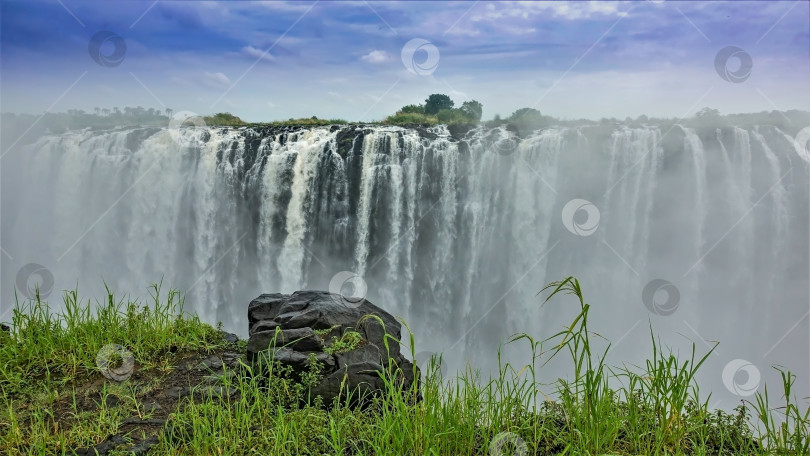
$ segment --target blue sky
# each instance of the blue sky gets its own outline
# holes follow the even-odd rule
[[[314,115],[359,120],[378,120],[405,104],[418,103],[432,93],[448,93],[457,103],[474,98],[484,104],[484,119],[529,105],[559,118],[635,117],[639,115],[682,117],[708,105],[727,113],[810,108],[810,3],[802,0],[783,2],[686,2],[664,1],[610,2],[256,2],[126,1],[2,1],[2,81],[0,87],[3,111],[37,113],[68,110],[136,106],[185,110],[205,114],[227,110],[253,122]],[[715,68],[715,56],[725,46],[736,46],[752,57],[751,75],[741,83],[724,80]],[[121,64],[110,68],[92,60],[87,45],[98,31],[110,31],[123,39],[127,47]],[[406,64],[427,60],[427,49],[439,62],[433,69],[409,71]],[[403,63],[403,47],[414,38],[428,44]],[[100,53],[110,55],[115,45],[105,42]],[[728,64],[733,72],[740,62],[733,58]]]

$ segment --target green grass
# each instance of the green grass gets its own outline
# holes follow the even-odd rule
[[[471,119],[463,114],[460,110],[456,109],[450,110],[443,110],[435,115],[431,115],[417,112],[397,112],[396,114],[386,117],[381,123],[385,125],[416,125],[431,126],[440,124],[449,125],[477,125],[478,121]]]
[[[119,300],[108,290],[107,300],[94,306],[80,301],[75,290],[64,294],[64,312],[56,315],[38,295],[34,300],[18,303],[13,312],[10,332],[0,332],[0,392],[2,396],[2,409],[0,413],[0,454],[15,454],[21,447],[34,454],[53,454],[55,449],[70,445],[77,446],[99,441],[115,430],[119,421],[132,415],[130,410],[101,408],[98,412],[92,413],[75,408],[71,412],[77,425],[66,429],[55,418],[55,406],[59,400],[70,399],[75,404],[77,394],[82,394],[85,385],[104,378],[100,373],[97,356],[102,348],[109,344],[121,345],[132,354],[137,370],[158,373],[171,369],[172,352],[212,349],[222,344],[220,334],[213,328],[182,312],[182,300],[175,290],[162,297],[160,285],[155,283],[151,289],[151,304],[145,305],[131,301]],[[110,385],[117,392],[126,383]],[[115,352],[109,361],[115,362]]]
[[[384,373],[388,391],[361,410],[350,410],[351,390],[330,408],[308,396],[308,388],[321,376],[317,365],[302,379],[293,379],[288,370],[269,364],[269,379],[254,374],[247,364],[222,377],[224,387],[237,389],[237,396],[181,400],[150,454],[397,455],[489,455],[493,454],[576,455],[742,455],[809,454],[808,411],[800,409],[792,391],[795,376],[785,371],[778,405],[769,389],[732,413],[709,409],[694,379],[709,353],[692,353],[688,359],[680,359],[662,347],[651,330],[652,352],[646,364],[637,368],[615,368],[605,363],[606,350],[595,352],[588,318],[590,309],[575,278],[549,284],[547,301],[562,293],[572,294],[580,312],[571,325],[545,339],[526,334],[513,335],[509,343],[527,343],[527,365],[513,365],[503,361],[498,350],[499,369],[488,377],[470,367],[451,378],[443,378],[436,358],[423,368],[422,401],[415,401],[416,390],[401,391],[394,380],[396,373]],[[0,386],[4,397],[0,414],[0,454],[62,454],[65,449],[102,441],[128,416],[150,416],[142,407],[144,398],[161,387],[159,375],[134,375],[121,383],[104,380],[95,363],[96,352],[107,343],[120,343],[133,353],[137,369],[143,373],[173,369],[172,348],[209,351],[221,346],[215,329],[182,312],[182,302],[174,291],[162,299],[155,285],[151,306],[114,300],[112,294],[92,313],[89,304],[80,304],[74,291],[65,295],[66,312],[54,316],[40,300],[18,307],[14,314],[13,329],[0,346]],[[94,382],[102,394],[120,398],[120,404],[88,413],[74,396],[70,420],[53,420],[53,403],[70,401],[78,382]],[[550,359],[568,356],[572,378],[556,382],[556,392],[545,398],[536,375]],[[347,335],[331,345],[347,348],[359,342]],[[395,341],[415,352],[413,336],[408,328],[409,341]]]
[[[241,127],[245,126],[260,127],[271,126],[269,127],[286,126],[318,126],[339,125],[348,124],[346,120],[337,118],[331,119],[324,119],[314,116],[307,118],[290,119],[281,121],[261,122],[247,122],[236,116],[229,113],[218,113],[211,116],[204,116],[203,120],[207,126],[228,127]]]
[[[382,123],[388,125],[435,125],[439,123],[437,116],[420,113],[397,113],[384,119]]]
[[[56,314],[39,298],[19,304],[13,311],[10,333],[0,333],[0,386],[3,392],[17,390],[33,379],[66,383],[97,372],[97,353],[107,344],[115,343],[126,347],[133,355],[137,366],[147,370],[161,368],[167,359],[164,355],[170,350],[191,350],[211,345],[218,335],[210,326],[202,324],[198,318],[184,315],[182,311],[183,302],[177,291],[170,291],[165,298],[161,297],[161,286],[154,283],[150,289],[151,305],[142,305],[138,302],[119,300],[108,290],[106,301],[97,303],[93,312],[89,302],[83,303],[79,300],[77,291],[66,292],[64,296],[64,313]]]
[[[359,347],[363,344],[364,340],[360,332],[350,330],[346,330],[340,337],[334,336],[327,340],[323,352],[330,354],[344,353],[355,349]]]
[[[323,119],[313,116],[309,118],[290,119],[283,121],[264,122],[250,125],[263,126],[316,126],[339,125],[347,124],[348,122],[343,119]]]
[[[218,113],[211,116],[204,116],[203,119],[205,125],[212,126],[242,126],[247,124],[240,118],[230,113]]]

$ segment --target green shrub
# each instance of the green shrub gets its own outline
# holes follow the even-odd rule
[[[810,453],[810,411],[796,396],[794,374],[784,370],[779,394],[767,389],[755,396],[753,421],[745,403],[730,413],[708,409],[708,399],[700,399],[695,375],[714,348],[682,358],[663,348],[650,330],[652,352],[649,360],[641,366],[612,368],[604,360],[610,346],[597,345],[589,320],[591,305],[586,303],[579,282],[573,277],[550,284],[548,300],[562,293],[573,295],[579,311],[572,324],[544,339],[521,333],[508,342],[529,341],[528,365],[504,362],[498,349],[498,369],[486,377],[470,366],[445,379],[437,356],[421,367],[424,381],[403,392],[395,365],[381,373],[387,388],[365,409],[350,409],[343,401],[328,408],[308,391],[323,377],[312,355],[309,372],[299,378],[286,368],[267,361],[268,375],[256,375],[259,367],[245,363],[221,376],[223,389],[234,388],[239,394],[181,399],[164,429],[154,428],[160,442],[150,450],[149,455],[209,454],[338,455],[424,454],[437,456],[511,454],[586,455],[757,456]],[[69,377],[94,372],[96,348],[108,342],[120,342],[132,350],[140,370],[159,363],[171,370],[169,346],[205,350],[219,343],[214,329],[176,311],[182,300],[170,293],[167,303],[159,300],[155,289],[155,306],[118,302],[111,296],[94,311],[67,293],[65,314],[55,316],[41,300],[16,308],[10,333],[0,332],[0,454],[69,454],[80,445],[96,444],[117,433],[133,412],[125,407],[107,406],[105,399],[91,411],[79,406]],[[571,377],[548,384],[537,381],[544,364],[561,355],[568,356]],[[142,397],[120,393],[149,386],[137,382],[151,377],[139,375],[120,384],[103,384],[103,399],[115,388],[120,399],[137,408]],[[331,349],[350,349],[363,341],[356,331],[348,331],[332,340]],[[409,345],[412,359],[416,351],[414,337],[406,325],[408,342],[386,338],[386,344]],[[59,419],[58,404],[66,405],[70,419]],[[319,337],[327,337],[334,328],[316,331]]]
[[[240,118],[230,113],[224,112],[226,113],[218,113],[211,116],[207,116],[203,117],[205,124],[209,126],[242,126],[247,124]]]
[[[517,128],[521,135],[525,135],[540,128],[544,127],[550,124],[554,120],[546,116],[543,116],[538,110],[531,108],[521,108],[513,113],[506,121],[507,123],[511,124]]]
[[[410,124],[429,125],[434,125],[439,123],[437,117],[418,113],[403,113],[387,117],[383,122],[383,124],[396,125]]]
[[[332,337],[327,343],[324,348],[324,352],[330,354],[335,354],[348,352],[356,349],[363,345],[365,341],[361,333],[351,330],[347,330],[339,337]]]
[[[459,109],[444,109],[438,112],[437,117],[440,123],[447,124],[452,124],[469,123],[470,119],[466,116],[464,112]]]
[[[258,124],[265,126],[323,126],[341,124],[347,124],[348,122],[343,119],[321,119],[314,116],[308,118],[301,118],[297,119],[291,118],[285,121],[277,121]]]
[[[432,94],[425,100],[424,113],[431,115],[436,114],[442,110],[447,109],[451,109],[454,107],[454,103],[450,97],[444,94]]]
[[[418,105],[410,104],[412,105],[407,105],[401,108],[396,114],[425,114],[424,105]]]
[[[460,109],[470,121],[476,123],[480,122],[482,115],[483,111],[483,107],[481,103],[475,100],[471,100],[463,102],[463,103]]]

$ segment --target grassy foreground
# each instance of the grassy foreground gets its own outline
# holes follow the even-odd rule
[[[547,300],[561,292],[576,296],[580,312],[569,328],[542,340],[525,334],[514,336],[509,343],[529,343],[532,363],[520,367],[502,362],[498,373],[486,379],[470,367],[452,378],[442,378],[437,359],[423,367],[422,402],[413,401],[414,391],[399,391],[391,381],[389,391],[363,410],[352,410],[340,403],[328,408],[306,396],[307,387],[278,371],[265,381],[241,361],[235,368],[225,367],[216,380],[231,394],[193,394],[155,406],[155,399],[179,381],[177,374],[190,355],[206,356],[231,350],[244,353],[244,342],[229,345],[217,329],[182,311],[182,298],[174,291],[163,297],[159,286],[154,284],[149,304],[116,299],[110,291],[104,303],[81,303],[75,291],[64,294],[66,312],[54,315],[39,298],[16,306],[9,330],[0,331],[0,454],[72,454],[77,448],[92,447],[118,434],[121,449],[134,441],[153,440],[148,455],[178,454],[201,455],[551,455],[728,455],[809,454],[808,411],[799,409],[791,388],[795,376],[785,371],[778,405],[765,393],[733,414],[711,410],[699,394],[694,375],[708,355],[681,360],[657,347],[654,335],[652,356],[639,371],[606,367],[603,353],[591,353],[587,305],[576,278],[550,284]],[[550,358],[568,355],[572,360],[573,381],[558,380],[555,398],[540,395],[535,373]],[[318,381],[317,365],[304,383]],[[189,374],[181,380],[197,383]],[[120,349],[109,352],[109,343]],[[133,427],[133,422],[150,424]]]

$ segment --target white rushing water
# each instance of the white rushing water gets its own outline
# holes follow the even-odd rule
[[[186,308],[245,336],[247,302],[260,293],[329,288],[335,275],[345,270],[363,277],[369,300],[404,318],[415,332],[420,350],[443,351],[454,367],[467,360],[480,367],[492,367],[498,345],[516,332],[549,337],[574,315],[573,302],[546,303],[536,294],[547,282],[577,275],[593,308],[591,328],[613,343],[611,361],[640,362],[649,352],[649,324],[667,344],[687,355],[692,340],[701,353],[715,340],[721,343],[700,378],[726,408],[738,401],[721,382],[723,366],[739,357],[756,365],[765,380],[773,380],[771,364],[787,365],[798,371],[800,391],[808,392],[810,342],[808,330],[808,164],[794,152],[791,135],[773,126],[694,129],[683,125],[653,126],[595,125],[549,128],[520,139],[504,129],[473,131],[457,142],[443,126],[425,130],[370,126],[289,130],[212,128],[173,130],[143,128],[76,132],[43,138],[3,161],[2,276],[4,312],[10,307],[19,269],[30,262],[45,266],[56,280],[49,300],[57,305],[60,291],[78,286],[81,295],[98,297],[103,281],[114,290],[142,297],[149,282],[158,281],[187,293]],[[644,286],[654,279],[664,279],[678,289],[679,300],[668,308],[666,291],[643,303]],[[566,368],[563,362],[546,372],[549,380]]]

